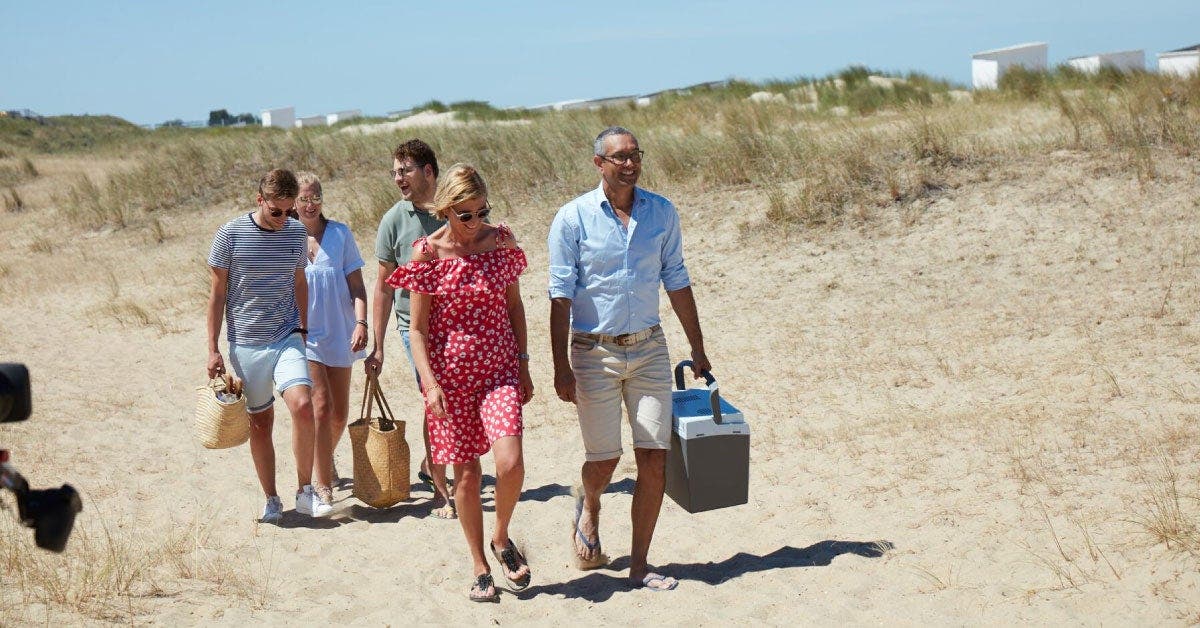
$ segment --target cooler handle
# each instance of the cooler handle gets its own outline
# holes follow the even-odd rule
[[[715,378],[709,371],[702,371],[700,374],[705,380],[707,387],[710,392],[710,401],[714,422],[719,425],[723,422],[720,407],[719,388]],[[691,360],[683,360],[677,364],[674,370],[675,381],[678,390],[685,390],[684,375],[684,368],[695,366]]]

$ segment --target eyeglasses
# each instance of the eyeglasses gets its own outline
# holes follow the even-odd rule
[[[298,204],[321,204],[324,197],[320,194],[316,194],[311,196],[303,196],[297,197],[296,202]]]
[[[491,209],[490,207],[485,207],[477,212],[454,212],[459,221],[464,222],[471,222],[476,217],[483,219],[490,215]]]
[[[618,166],[623,165],[627,162],[631,162],[635,164],[642,162],[645,151],[639,149],[629,153],[622,153],[611,155],[601,155],[600,157],[606,161]]]
[[[415,166],[404,167],[399,169],[393,169],[389,171],[393,178],[400,177],[405,177],[423,168],[422,167],[413,165]]]

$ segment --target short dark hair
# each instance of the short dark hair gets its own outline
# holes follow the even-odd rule
[[[272,199],[295,198],[299,191],[299,185],[295,176],[290,170],[282,169],[273,169],[260,179],[258,189],[260,194],[265,198]]]
[[[420,139],[411,139],[400,144],[393,152],[393,158],[401,161],[407,158],[412,160],[416,166],[422,168],[427,165],[431,166],[434,174],[435,178],[439,175],[439,170],[435,153],[429,145]]]

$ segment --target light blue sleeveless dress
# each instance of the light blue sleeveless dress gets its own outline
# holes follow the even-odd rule
[[[345,224],[329,220],[315,256],[305,269],[308,291],[307,343],[306,348],[307,359],[332,367],[351,367],[354,361],[365,358],[365,351],[350,352],[350,341],[356,322],[353,304],[346,278],[348,274],[363,267],[364,263],[350,230]]]

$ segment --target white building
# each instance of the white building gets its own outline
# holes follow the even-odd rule
[[[1000,79],[1009,68],[1019,66],[1029,70],[1046,70],[1048,47],[1046,43],[1036,42],[976,53],[972,55],[972,80],[975,89],[996,89]]]
[[[1182,77],[1190,76],[1200,72],[1200,44],[1158,54],[1158,70],[1160,74],[1171,75]]]
[[[307,127],[326,126],[326,115],[317,115],[313,116],[309,116],[295,119],[295,127],[300,128]]]
[[[331,126],[337,123],[357,118],[362,117],[361,110],[356,109],[352,110],[339,111],[334,113],[326,114],[326,124]]]
[[[1071,58],[1066,61],[1067,65],[1083,73],[1092,74],[1099,72],[1102,67],[1110,67],[1122,72],[1139,71],[1145,70],[1145,55],[1143,49],[1126,51],[1103,53]]]
[[[275,127],[289,129],[295,127],[295,114],[293,106],[278,108],[261,110],[261,116],[262,126],[267,127]]]

